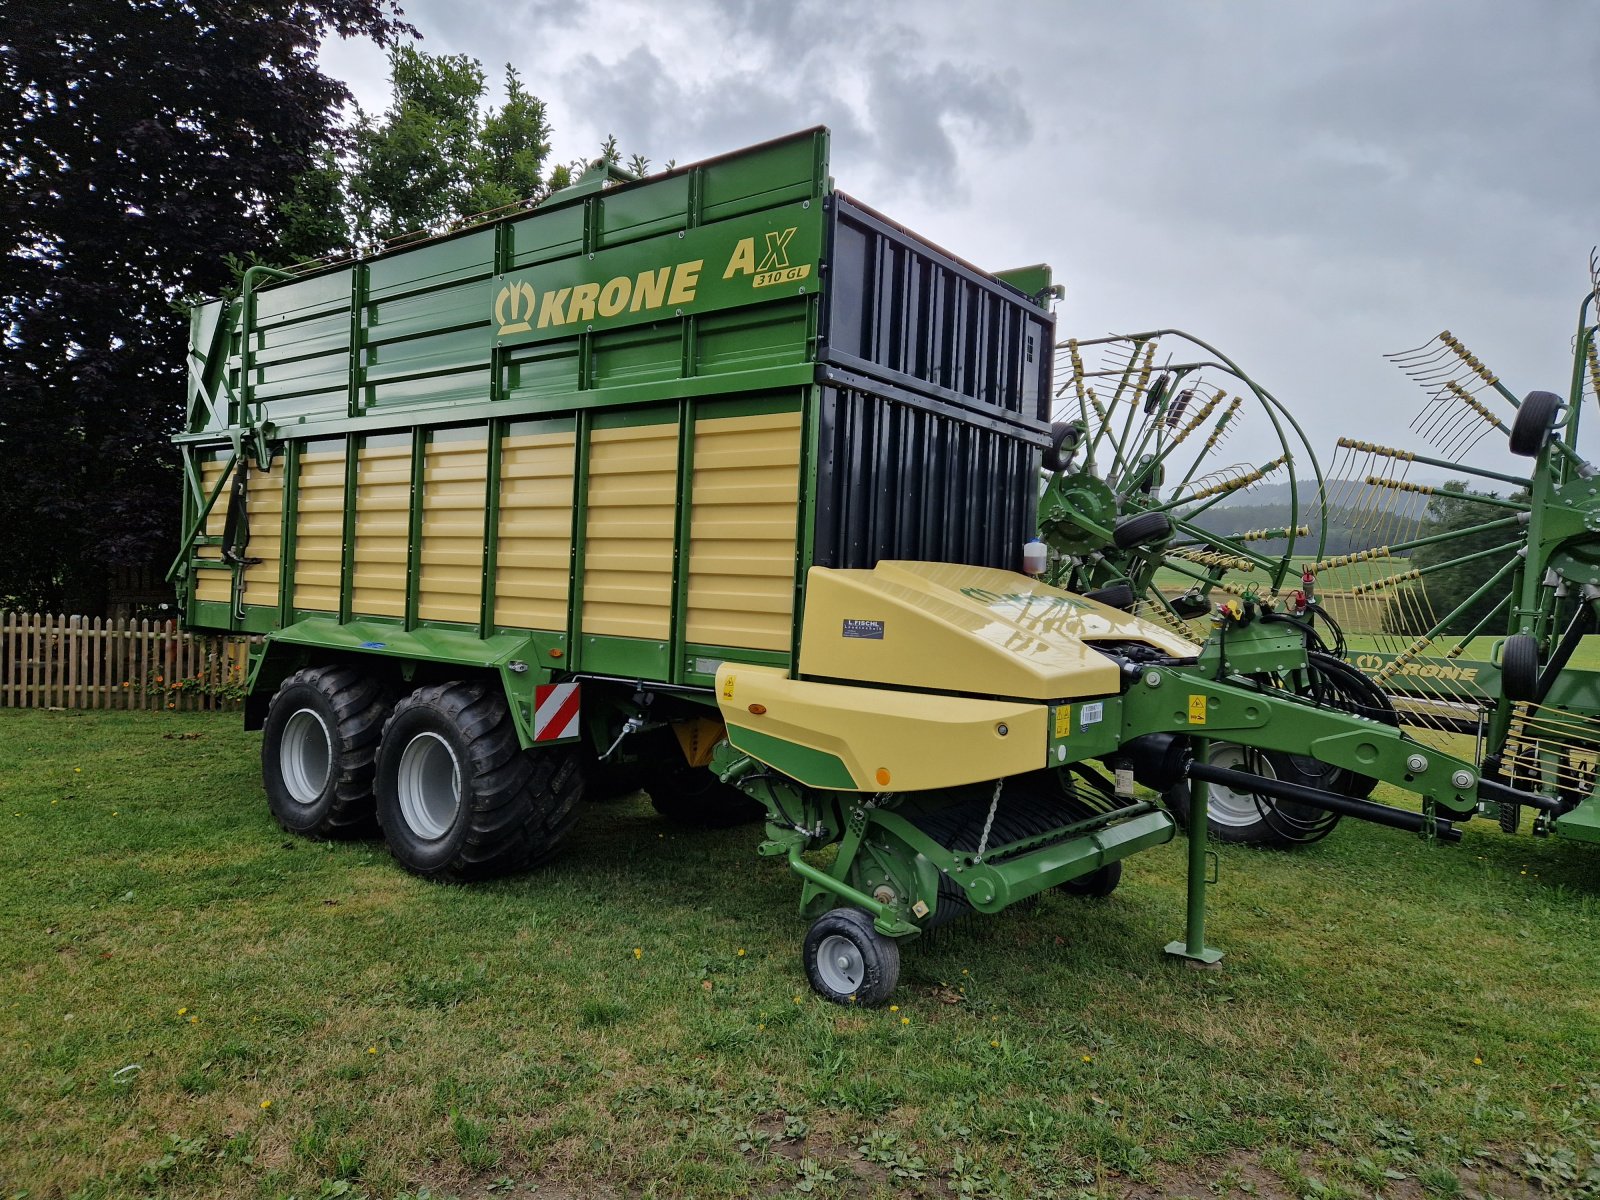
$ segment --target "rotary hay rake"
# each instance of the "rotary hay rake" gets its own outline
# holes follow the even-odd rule
[[[1480,762],[1486,778],[1508,784],[1525,798],[1481,798],[1477,811],[1514,833],[1531,806],[1534,832],[1600,842],[1600,673],[1573,661],[1600,623],[1600,479],[1577,449],[1582,405],[1600,401],[1600,354],[1595,343],[1600,258],[1590,258],[1591,288],[1580,305],[1567,395],[1538,390],[1520,397],[1448,330],[1418,348],[1387,356],[1427,394],[1410,430],[1435,454],[1342,437],[1326,473],[1288,410],[1226,357],[1192,336],[1171,330],[1061,343],[1056,384],[1056,437],[1042,491],[1039,519],[1052,581],[1201,637],[1243,602],[1276,607],[1328,632],[1312,634],[1311,678],[1262,676],[1332,706],[1407,728],[1418,740]],[[1217,785],[1210,796],[1213,832],[1227,841],[1282,845],[1309,842],[1329,833],[1340,815]],[[1218,534],[1210,509],[1266,481],[1285,483],[1291,517],[1286,526]],[[1260,775],[1349,791],[1316,760],[1215,742],[1212,761]],[[1280,452],[1261,462],[1227,463],[1225,444],[1247,419],[1271,431]],[[1466,456],[1504,445],[1531,464],[1526,476],[1466,463]],[[1365,546],[1327,554],[1329,513]],[[1472,486],[1430,484],[1442,472],[1469,480]],[[1183,816],[1183,795],[1169,798]]]

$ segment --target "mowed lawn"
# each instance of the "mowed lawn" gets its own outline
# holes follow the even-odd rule
[[[1508,836],[1479,821],[1458,847],[1430,848],[1412,836],[1346,822],[1327,842],[1292,855],[1223,848],[1209,939],[1228,953],[1219,972],[1189,971],[1160,952],[1183,929],[1184,841],[1130,860],[1122,888],[1104,902],[1050,895],[1035,909],[967,921],[906,949],[897,1009],[844,1010],[816,1000],[803,982],[796,882],[781,864],[754,855],[754,830],[701,834],[667,826],[640,796],[590,806],[563,857],[539,873],[471,889],[427,884],[399,872],[378,843],[318,845],[290,839],[270,822],[258,781],[258,742],[232,715],[0,713],[0,1194],[8,1197],[655,1196],[1576,1196],[1600,1191],[1600,847]]]

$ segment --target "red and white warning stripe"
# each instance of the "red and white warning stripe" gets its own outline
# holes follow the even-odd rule
[[[536,687],[536,706],[534,718],[534,737],[536,741],[554,741],[578,736],[580,703],[578,683],[561,683]]]

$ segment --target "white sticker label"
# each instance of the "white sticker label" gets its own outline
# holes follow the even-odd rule
[[[1093,724],[1100,723],[1103,718],[1103,702],[1094,702],[1084,704],[1080,706],[1081,715],[1080,720],[1081,727],[1085,728]]]

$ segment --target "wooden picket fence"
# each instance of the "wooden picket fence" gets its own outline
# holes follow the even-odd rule
[[[0,611],[0,708],[115,709],[193,711],[229,709],[239,705],[246,670],[248,638],[179,632],[173,621],[120,620]]]

